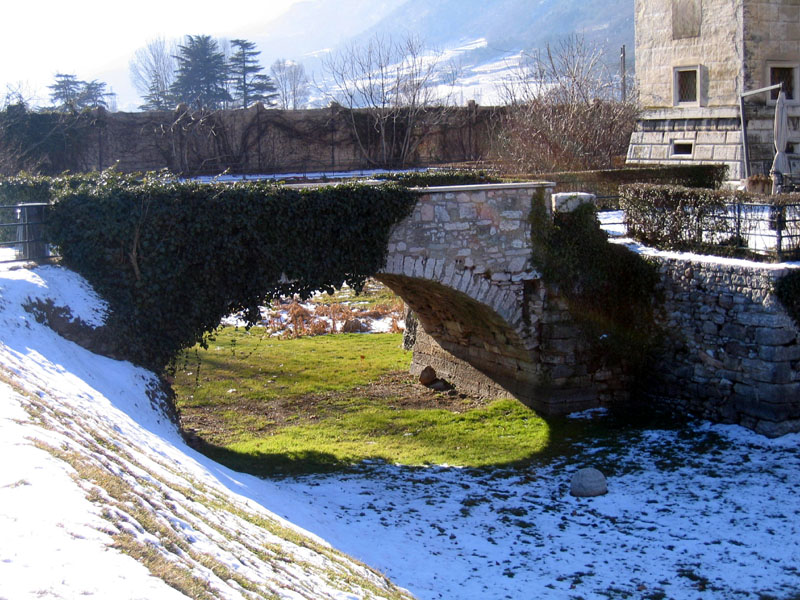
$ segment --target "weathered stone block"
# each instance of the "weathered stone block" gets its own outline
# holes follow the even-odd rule
[[[761,346],[758,350],[758,355],[761,360],[773,362],[787,362],[800,360],[800,345],[796,344],[785,346]]]
[[[768,346],[779,346],[791,343],[797,341],[797,332],[786,328],[775,329],[773,328],[758,328],[755,333],[755,340],[757,344]]]

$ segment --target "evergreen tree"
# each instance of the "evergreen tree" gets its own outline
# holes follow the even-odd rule
[[[80,92],[78,102],[79,108],[99,108],[97,107],[109,108],[108,99],[116,95],[112,92],[106,92],[107,83],[96,80],[90,82],[86,82]]]
[[[81,81],[73,74],[57,73],[55,76],[55,82],[47,88],[51,90],[50,97],[55,109],[65,111],[70,110],[75,111],[80,109],[79,102],[82,90],[86,86],[86,82]]]
[[[55,83],[47,87],[52,91],[50,95],[55,109],[61,111],[79,111],[84,109],[101,107],[108,108],[108,103],[107,99],[112,98],[115,94],[106,91],[107,83],[96,80],[89,82],[78,80],[74,74],[57,73],[55,77]]]
[[[219,49],[218,43],[208,35],[190,36],[186,37],[186,44],[178,46],[179,54],[175,57],[178,63],[178,69],[171,91],[177,101],[198,109],[221,109],[225,102],[229,101],[230,97],[226,89],[227,71],[225,56]]]
[[[241,39],[233,39],[230,44],[236,49],[230,59],[228,69],[236,104],[244,108],[253,103],[259,101],[268,106],[275,106],[277,96],[276,87],[269,76],[261,73],[264,69],[259,63],[257,58],[261,52],[256,50],[253,42]]]

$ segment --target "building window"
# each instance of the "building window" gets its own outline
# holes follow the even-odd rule
[[[693,142],[689,141],[678,141],[672,140],[671,155],[674,157],[691,158],[693,154]]]
[[[782,84],[782,89],[787,100],[794,100],[797,96],[798,65],[774,64],[769,66],[769,85],[773,85]],[[777,100],[779,90],[772,90],[770,93],[770,98],[773,102]]]
[[[697,66],[691,67],[680,67],[674,69],[673,87],[674,105],[687,105],[700,106],[701,82],[701,69]]]

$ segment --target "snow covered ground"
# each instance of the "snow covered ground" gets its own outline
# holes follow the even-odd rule
[[[289,598],[405,597],[379,575],[335,552],[324,541],[376,569],[419,598],[471,599],[730,598],[793,598],[800,589],[800,435],[769,440],[737,427],[700,424],[680,429],[622,430],[603,439],[577,440],[570,453],[515,469],[474,470],[452,467],[417,468],[365,463],[351,472],[265,481],[217,465],[185,445],[175,428],[148,395],[155,377],[129,364],[97,356],[63,339],[33,319],[22,306],[31,299],[49,299],[91,324],[103,320],[103,303],[78,276],[62,268],[12,269],[4,265],[0,271],[0,448],[0,598],[181,598],[175,586],[183,585],[189,595],[226,598],[257,597],[255,589]],[[568,494],[570,475],[583,466],[597,466],[609,476],[609,494],[593,499],[575,499]],[[603,412],[575,416],[611,420]]]

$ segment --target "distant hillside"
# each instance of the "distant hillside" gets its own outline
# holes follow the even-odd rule
[[[634,41],[633,4],[630,0],[308,0],[295,5],[277,20],[249,36],[258,44],[267,63],[279,56],[301,60],[318,82],[322,82],[319,56],[349,42],[363,40],[377,33],[401,36],[409,33],[420,37],[428,47],[443,51],[463,69],[460,82],[462,99],[476,99],[485,103],[497,100],[494,89],[522,51],[557,42],[574,33],[581,34],[589,42],[604,48],[612,64],[616,64],[619,48],[624,44],[628,47],[629,65],[632,66]]]
[[[590,41],[609,46],[616,50],[621,43],[633,47],[633,6],[631,0],[541,0],[534,2],[526,0],[406,0],[375,25],[367,30],[367,35],[373,31],[390,32],[405,29],[417,33],[431,45],[443,48],[456,46],[466,41],[479,38],[486,39],[489,47],[497,51],[511,52],[540,46],[563,38],[573,33],[582,33]]]

